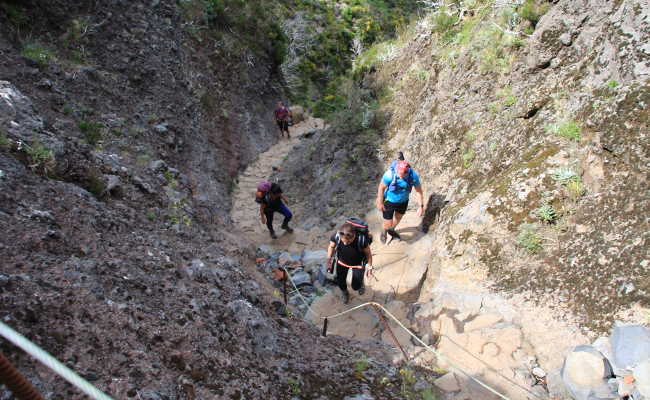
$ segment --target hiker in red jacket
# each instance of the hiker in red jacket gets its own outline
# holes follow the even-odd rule
[[[274,112],[275,119],[278,126],[281,132],[281,138],[283,137],[283,133],[286,132],[288,138],[290,138],[289,129],[289,119],[292,115],[291,111],[281,102],[279,102]]]

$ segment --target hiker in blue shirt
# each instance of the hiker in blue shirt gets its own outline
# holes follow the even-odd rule
[[[412,188],[415,188],[418,195],[419,205],[417,215],[422,216],[424,212],[424,197],[419,176],[401,156],[401,161],[394,161],[391,166],[385,173],[380,181],[377,193],[376,206],[383,214],[383,227],[380,239],[382,243],[386,243],[388,233],[394,238],[401,239],[400,235],[395,231],[395,227],[399,224],[408,207],[409,197]]]

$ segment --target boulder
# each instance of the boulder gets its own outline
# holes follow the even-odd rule
[[[640,325],[625,325],[623,326],[615,326],[611,336],[613,359],[614,364],[618,368],[631,370],[638,364],[650,359],[650,330]]]
[[[597,350],[591,346],[576,346],[566,358],[562,370],[562,380],[571,393],[573,398],[577,400],[587,400],[614,399],[618,397],[616,388],[611,387],[608,383],[609,378],[613,376],[613,370],[608,360]]]
[[[292,115],[293,123],[296,124],[301,122],[304,121],[306,116],[304,108],[301,106],[297,105],[291,107],[291,111]]]
[[[303,271],[300,271],[295,273],[291,275],[292,280],[297,287],[301,286],[302,285],[311,285],[312,283],[310,274]]]
[[[647,398],[650,398],[650,360],[646,360],[637,365],[634,369],[633,376],[635,380],[637,389],[639,393]]]
[[[324,263],[327,259],[327,250],[314,250],[316,251],[305,250],[302,255],[302,262],[305,266],[309,266],[315,264],[319,264]]]

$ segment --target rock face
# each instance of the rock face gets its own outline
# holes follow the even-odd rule
[[[35,1],[0,5],[0,265],[0,318],[116,399],[286,398],[297,390],[319,397],[368,395],[374,398],[398,396],[397,374],[380,344],[359,344],[333,337],[324,340],[313,326],[277,313],[273,296],[256,281],[257,273],[251,262],[255,254],[247,239],[234,236],[228,218],[231,187],[239,169],[276,140],[277,134],[270,113],[277,98],[283,97],[279,77],[266,53],[238,52],[237,39],[226,32],[192,30],[190,3],[203,6],[205,2],[139,1]],[[4,345],[2,350],[48,399],[80,399],[85,397],[14,347]],[[371,382],[387,375],[391,387],[362,389],[350,372],[354,359],[370,358],[365,375]],[[11,397],[2,387],[0,398]]]
[[[378,90],[392,91],[394,99],[382,108],[389,114],[387,155],[402,150],[421,175],[429,197],[443,195],[449,202],[432,228],[434,263],[446,271],[472,270],[477,280],[490,279],[501,289],[515,289],[536,299],[545,298],[557,306],[569,308],[590,328],[607,332],[615,319],[624,314],[637,302],[648,309],[648,292],[647,221],[641,216],[650,203],[640,182],[647,181],[650,155],[644,132],[649,129],[648,113],[644,111],[650,101],[648,49],[648,7],[637,1],[606,2],[598,0],[560,1],[539,19],[531,38],[500,33],[493,24],[468,15],[459,25],[461,31],[447,44],[428,30],[436,27],[436,18],[424,18],[404,45],[391,48],[390,62],[378,62],[370,79]],[[439,273],[430,268],[424,291],[435,285]],[[513,48],[507,46],[509,39],[519,43]],[[512,29],[526,29],[522,21]]]

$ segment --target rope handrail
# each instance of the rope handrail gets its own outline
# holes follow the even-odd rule
[[[311,308],[294,283],[287,269],[283,266],[285,272],[288,279],[296,290],[299,296],[307,308],[307,312],[310,312],[321,319],[326,320],[339,317],[359,309],[370,305],[379,308],[384,312],[404,330],[427,350],[447,363],[452,367],[481,386],[504,400],[511,400],[511,399],[477,378],[471,375],[465,371],[429,345],[424,342],[384,307],[379,303],[371,301],[350,308],[341,312],[323,317],[319,317]],[[542,399],[544,398],[520,385],[497,371],[493,367],[474,355],[462,346],[454,341],[446,335],[440,335],[447,338],[455,345],[489,368],[495,373],[507,381],[511,384],[537,398]]]
[[[112,400],[112,398],[102,392],[52,356],[19,333],[7,325],[0,321],[0,335],[4,337],[18,347],[42,363],[93,399],[98,400]]]

